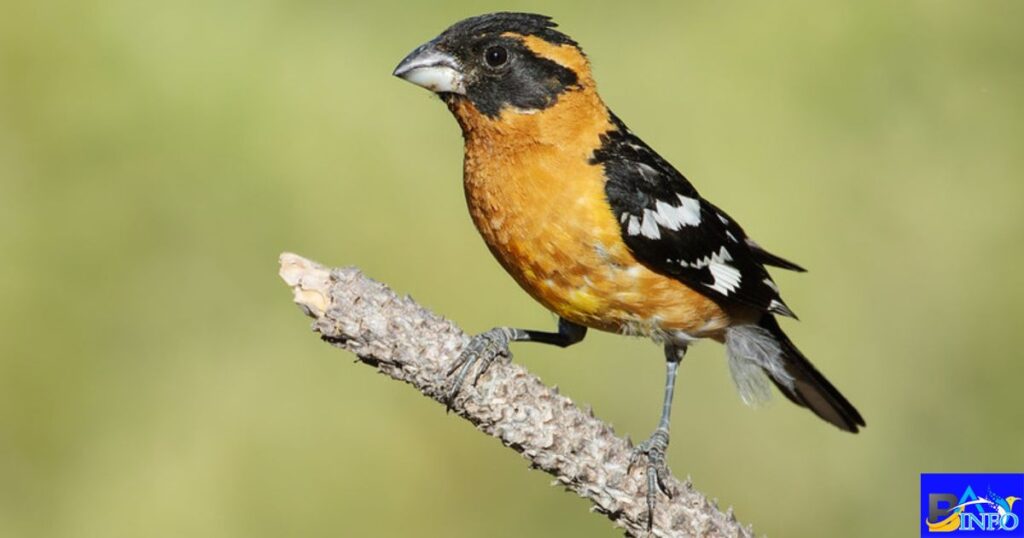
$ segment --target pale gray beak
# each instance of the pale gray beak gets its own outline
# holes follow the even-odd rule
[[[431,41],[417,48],[402,60],[394,71],[393,75],[437,93],[453,93],[465,95],[464,76],[458,61],[451,55],[438,51],[435,47],[435,42]]]

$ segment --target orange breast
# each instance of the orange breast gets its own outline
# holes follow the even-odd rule
[[[654,272],[636,260],[621,239],[619,226],[605,196],[603,168],[588,162],[601,134],[610,128],[606,117],[593,117],[596,96],[577,91],[566,95],[553,108],[533,114],[504,113],[497,121],[473,116],[472,104],[462,102],[451,105],[466,133],[465,190],[471,217],[492,253],[523,289],[550,310],[570,321],[601,330],[649,335],[680,330],[693,336],[716,336],[728,323],[728,315],[715,303],[676,280]]]

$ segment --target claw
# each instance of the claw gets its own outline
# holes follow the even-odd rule
[[[670,498],[674,495],[667,486],[667,480],[669,473],[666,463],[666,452],[669,442],[669,435],[667,430],[659,428],[645,441],[635,447],[630,459],[629,470],[642,458],[646,459],[646,467],[647,488],[646,497],[648,508],[648,515],[647,530],[651,531],[653,527],[654,510],[658,490]]]
[[[476,384],[492,363],[499,357],[507,358],[512,356],[508,347],[512,338],[508,330],[503,328],[495,328],[474,336],[453,363],[447,374],[449,377],[458,372],[450,384],[445,398],[446,412],[450,411],[455,400],[472,366],[479,361],[481,362],[473,379],[472,385]]]

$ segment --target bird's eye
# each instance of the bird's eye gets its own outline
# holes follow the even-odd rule
[[[508,59],[508,52],[504,47],[498,46],[493,46],[485,50],[484,57],[487,64],[491,67],[499,67],[505,64]]]

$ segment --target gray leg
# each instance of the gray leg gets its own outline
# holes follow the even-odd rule
[[[678,367],[686,352],[686,347],[670,343],[665,345],[666,369],[666,380],[662,410],[658,426],[650,438],[635,447],[631,465],[642,457],[647,459],[647,502],[649,510],[648,519],[648,530],[651,530],[653,523],[653,513],[658,489],[671,498],[672,494],[665,485],[669,474],[666,462],[666,452],[669,442],[669,433],[671,410]]]
[[[558,331],[557,333],[502,327],[498,327],[474,336],[463,350],[448,372],[449,376],[458,372],[449,389],[446,399],[446,407],[449,411],[452,404],[471,368],[477,361],[481,362],[473,381],[473,385],[498,357],[511,358],[509,343],[514,342],[534,342],[566,347],[582,341],[586,334],[587,328],[559,317]]]

